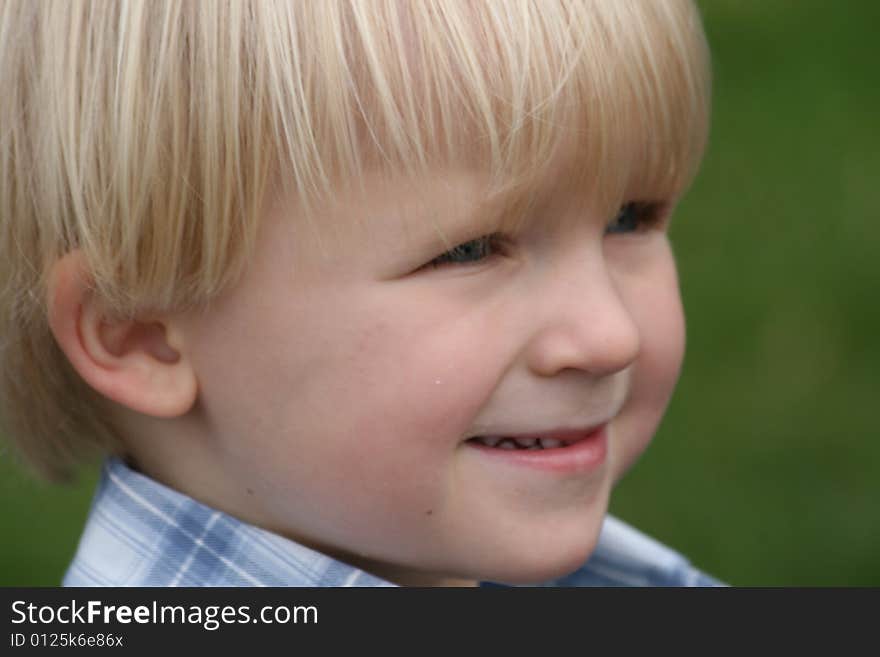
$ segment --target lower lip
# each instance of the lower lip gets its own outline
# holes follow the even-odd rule
[[[518,467],[526,467],[561,474],[584,473],[598,469],[606,461],[608,449],[607,425],[603,425],[576,442],[563,447],[533,450],[525,449],[505,449],[495,448],[471,441],[464,444],[484,455]]]

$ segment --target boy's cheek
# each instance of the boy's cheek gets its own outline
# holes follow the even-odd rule
[[[685,351],[685,320],[676,283],[667,271],[668,285],[659,286],[651,296],[651,302],[641,305],[637,320],[640,324],[641,348],[639,358],[633,367],[630,385],[630,392],[622,413],[614,423],[614,434],[612,438],[617,444],[613,463],[616,477],[622,476],[635,462],[648,447],[665,413],[679,377]]]

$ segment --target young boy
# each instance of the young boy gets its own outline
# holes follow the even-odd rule
[[[708,57],[697,12],[690,1],[352,2],[89,3],[7,2],[1,5],[0,192],[3,347],[0,365],[5,432],[40,472],[61,479],[85,453],[109,455],[78,552],[64,580],[66,585],[436,585],[500,583],[682,585],[715,583],[673,552],[605,514],[612,486],[648,445],[670,398],[683,356],[684,324],[667,230],[673,208],[698,167],[708,126]]]

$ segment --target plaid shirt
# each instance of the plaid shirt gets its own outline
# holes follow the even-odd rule
[[[247,524],[192,499],[130,469],[119,459],[107,460],[76,555],[63,580],[65,586],[349,586],[362,587],[389,586],[393,584],[272,533]],[[584,566],[570,575],[544,584],[548,586],[712,586],[720,583],[695,569],[682,556],[609,515],[605,521],[596,551]]]

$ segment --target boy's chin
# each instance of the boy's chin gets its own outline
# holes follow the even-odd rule
[[[563,558],[553,560],[546,558],[540,563],[511,563],[508,567],[495,569],[487,576],[481,577],[480,581],[485,581],[511,585],[520,585],[524,586],[542,584],[571,574],[583,566],[592,552],[592,548],[567,555]]]
[[[542,584],[573,573],[584,565],[595,549],[599,533],[597,528],[595,534],[582,539],[568,542],[558,541],[547,544],[532,546],[520,552],[512,552],[488,564],[483,563],[479,573],[472,574],[472,578],[477,580],[511,585],[529,585]]]
[[[478,558],[470,563],[478,571],[472,578],[480,580],[515,585],[528,585],[541,584],[570,574],[583,567],[595,550],[598,543],[607,509],[607,494],[603,491],[599,499],[592,498],[587,505],[561,513],[554,518],[550,512],[541,519],[524,519],[520,525],[508,526],[501,536],[497,534],[484,542]]]

